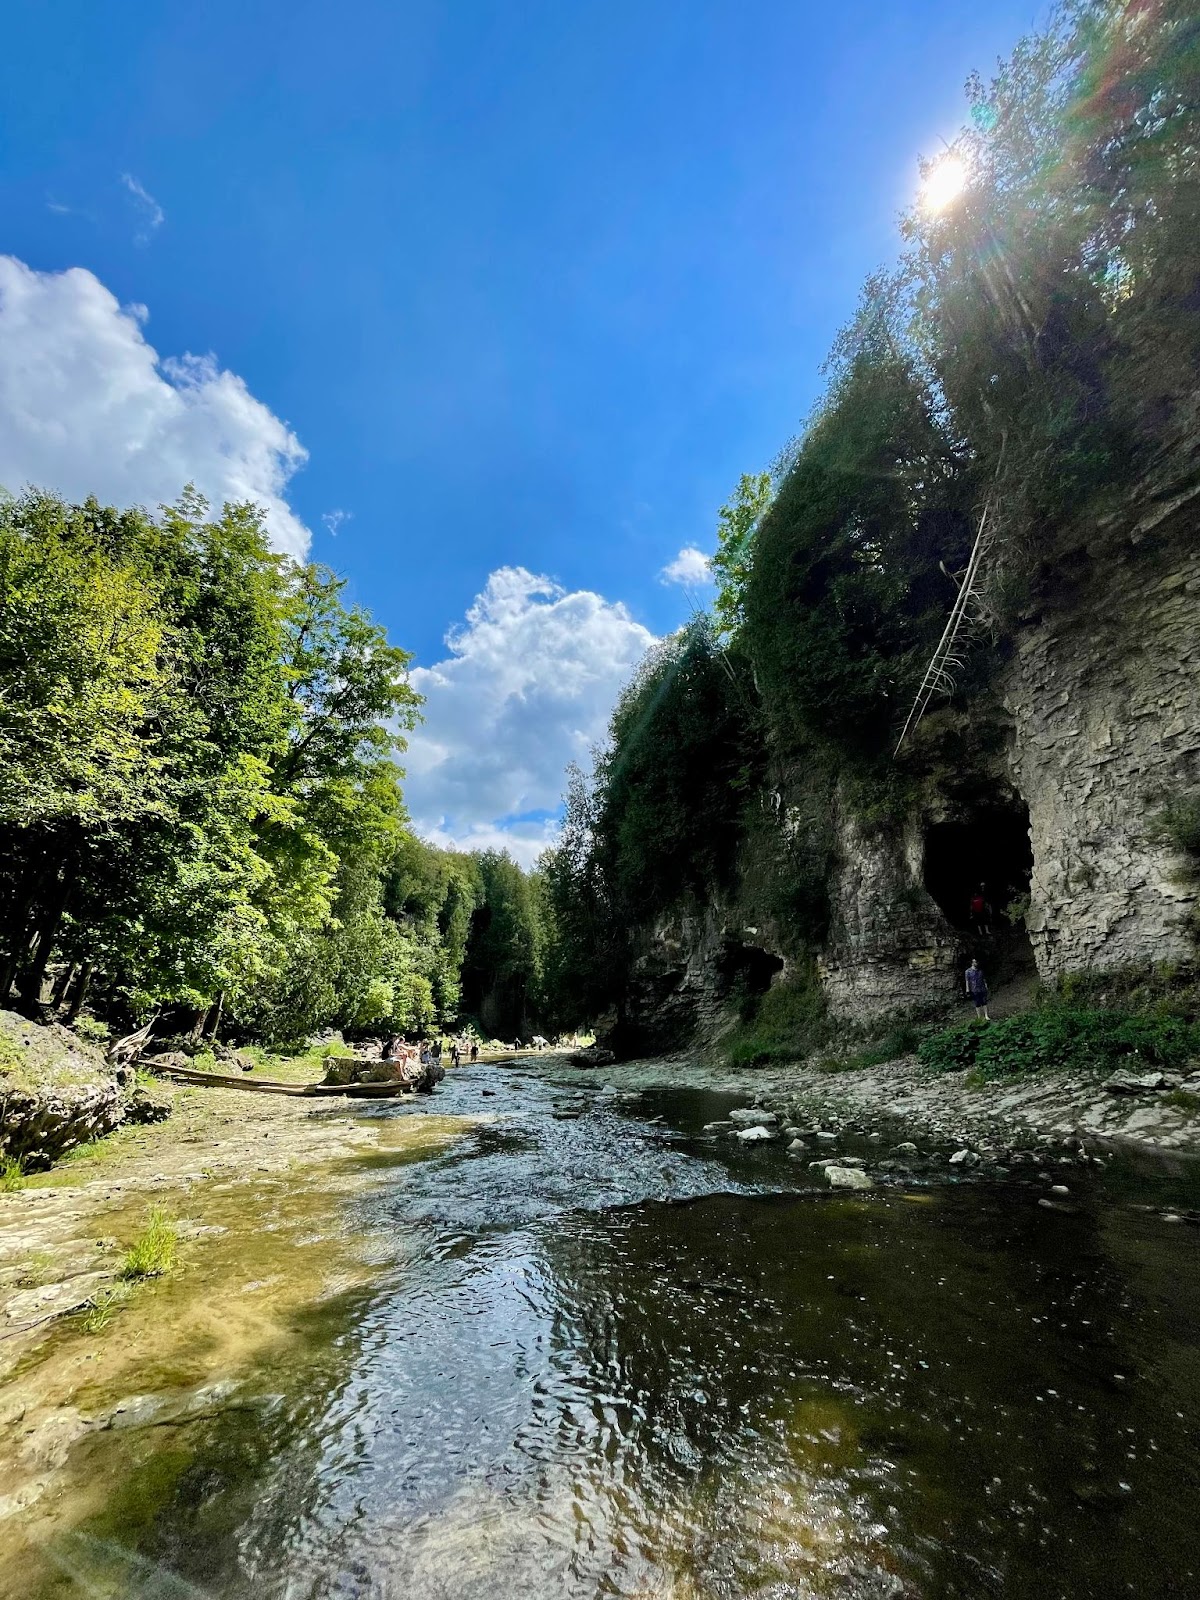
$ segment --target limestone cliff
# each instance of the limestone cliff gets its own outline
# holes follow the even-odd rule
[[[832,841],[828,917],[817,965],[831,1014],[859,1023],[924,1008],[954,995],[970,948],[981,943],[1001,982],[1022,970],[1050,981],[1067,973],[1195,959],[1197,887],[1188,862],[1158,824],[1168,803],[1200,792],[1200,489],[1190,456],[1171,483],[1142,487],[1133,513],[1061,539],[997,657],[989,686],[940,717],[963,730],[960,761],[928,782],[906,813],[865,824],[842,793],[833,794],[828,821]],[[785,919],[764,912],[743,878],[741,886],[665,917],[643,931],[626,1010],[647,1044],[718,1032],[738,981],[760,987],[785,977],[795,952]],[[795,798],[785,777],[774,782],[779,871],[783,873]],[[986,938],[967,913],[977,880],[988,887]]]

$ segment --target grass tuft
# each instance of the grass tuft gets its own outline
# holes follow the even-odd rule
[[[27,1180],[21,1158],[12,1156],[0,1157],[0,1192],[9,1193],[16,1192],[24,1188]]]
[[[94,1334],[102,1332],[111,1321],[118,1307],[127,1300],[130,1290],[128,1285],[119,1282],[101,1289],[86,1302],[80,1311],[80,1327],[85,1333]]]
[[[178,1245],[178,1227],[160,1206],[152,1206],[149,1211],[146,1225],[123,1258],[120,1277],[127,1282],[162,1276],[172,1271],[176,1265]]]

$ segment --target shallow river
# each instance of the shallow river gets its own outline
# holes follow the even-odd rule
[[[442,1114],[494,1118],[423,1160],[377,1154],[371,1185],[332,1196],[376,1254],[372,1281],[316,1303],[296,1318],[291,1341],[252,1360],[229,1397],[169,1426],[107,1429],[76,1447],[98,1500],[21,1578],[22,1594],[314,1600],[318,1597],[685,1597],[1186,1596],[1200,1592],[1200,1504],[1196,1450],[1200,1395],[1198,1230],[1137,1206],[1198,1203],[1190,1174],[1106,1174],[1072,1213],[1037,1206],[1046,1183],[889,1188],[852,1199],[809,1193],[807,1166],[774,1147],[743,1151],[701,1129],[734,1099],[686,1089],[623,1094],[596,1080],[486,1067],[462,1070],[422,1107],[366,1106],[361,1115],[389,1118]]]

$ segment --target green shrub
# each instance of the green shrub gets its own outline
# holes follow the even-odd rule
[[[111,1031],[108,1025],[89,1016],[80,1016],[73,1025],[73,1030],[81,1038],[89,1042],[100,1044],[107,1044],[111,1037]]]
[[[935,1034],[921,1044],[918,1054],[924,1063],[944,1072],[973,1068],[982,1078],[989,1079],[1030,1072],[1095,1070],[1109,1072],[1118,1068],[1181,1069],[1200,1053],[1200,1024],[1176,1016],[1150,1015],[1063,1006],[1049,1008],[985,1025],[974,1022]]]
[[[978,1047],[985,1031],[979,1024],[971,1023],[937,1033],[923,1041],[918,1050],[919,1060],[939,1071],[959,1071],[974,1067]]]
[[[815,973],[809,969],[785,983],[777,983],[763,994],[752,1018],[745,1020],[728,1038],[725,1046],[727,1058],[733,1066],[760,1066],[797,1059],[828,1037],[825,1000]]]

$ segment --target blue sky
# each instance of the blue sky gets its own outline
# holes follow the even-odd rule
[[[153,502],[176,477],[252,492],[270,506],[278,538],[333,564],[423,667],[430,715],[411,764],[410,806],[431,836],[482,842],[510,835],[527,857],[540,839],[562,765],[596,738],[617,685],[651,637],[679,625],[689,602],[659,575],[685,545],[711,549],[716,510],[741,472],[765,468],[799,426],[819,390],[818,366],[869,270],[896,252],[896,216],[914,191],[917,162],[961,121],[966,73],[988,68],[1046,13],[1030,1],[786,4],[755,0],[372,3],[9,3],[0,81],[0,253],[14,259],[0,283],[0,477]]]

